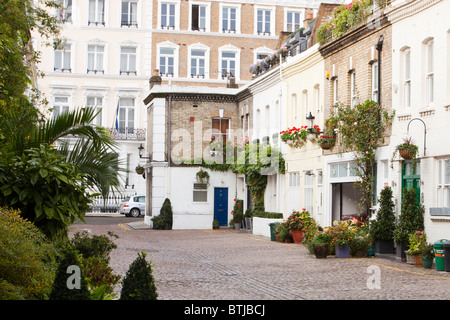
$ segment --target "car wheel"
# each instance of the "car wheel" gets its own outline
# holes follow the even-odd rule
[[[130,215],[133,217],[139,217],[140,215],[140,211],[138,210],[140,209],[134,208],[130,210]]]

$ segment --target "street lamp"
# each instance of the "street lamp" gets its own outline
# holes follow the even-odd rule
[[[143,154],[144,147],[143,147],[142,143],[141,143],[138,148],[139,152],[139,157],[143,159],[150,159],[150,157],[144,157]]]

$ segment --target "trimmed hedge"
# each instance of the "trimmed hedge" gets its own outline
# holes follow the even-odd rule
[[[255,217],[266,218],[270,218],[274,219],[283,218],[283,213],[271,212],[256,212],[252,215]]]

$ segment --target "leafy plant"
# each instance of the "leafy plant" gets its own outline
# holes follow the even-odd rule
[[[107,232],[107,236],[105,235],[94,235],[90,236],[88,230],[83,230],[85,231],[75,233],[70,241],[70,245],[82,255],[84,259],[88,259],[92,257],[101,259],[106,262],[109,262],[110,256],[110,252],[118,247],[113,241],[113,239],[117,239],[120,237],[118,235],[110,231]]]
[[[219,222],[216,218],[215,220],[214,218],[213,223],[212,225],[213,229],[219,229],[220,227]]]
[[[91,300],[91,295],[88,289],[87,282],[82,271],[80,267],[80,259],[76,251],[69,246],[65,250],[63,259],[61,261],[57,270],[55,279],[53,283],[52,290],[50,294],[50,300]],[[79,274],[79,278],[72,280],[79,281],[79,288],[69,288],[68,283],[70,279],[69,278],[71,275],[67,273],[68,268],[74,266],[78,267],[80,272]]]
[[[345,152],[354,152],[355,173],[360,179],[354,183],[355,188],[361,190],[362,194],[360,201],[358,202],[360,213],[369,217],[371,212],[370,210],[373,201],[374,167],[376,163],[375,154],[377,149],[384,140],[384,135],[387,127],[391,125],[394,114],[390,114],[381,106],[376,101],[367,100],[363,104],[359,104],[354,107],[341,104],[336,104],[333,108],[332,112],[333,116],[327,121],[328,129],[334,131],[338,129],[341,146]]]
[[[350,242],[350,251],[351,255],[355,255],[359,252],[365,253],[371,242],[370,238],[362,235],[356,235]]]
[[[48,240],[48,238],[31,222],[21,217],[20,211],[3,207],[0,208],[0,299],[24,299],[28,300],[41,299],[46,299],[50,293],[56,269],[58,265],[57,261],[59,253],[56,245]]]
[[[317,139],[317,143],[320,145],[327,143],[327,144],[334,145],[335,143],[335,138],[334,136],[322,135]]]
[[[152,265],[146,261],[146,252],[138,253],[138,257],[133,261],[128,270],[122,283],[122,288],[120,298],[120,300],[157,300],[157,294],[153,276],[152,273]]]
[[[208,172],[203,170],[201,170],[196,173],[196,179],[198,183],[205,184],[209,185],[209,182],[210,176]]]
[[[112,294],[114,287],[120,280],[120,275],[115,275],[112,268],[108,264],[105,260],[97,257],[90,257],[86,259],[82,259],[83,263],[82,270],[85,276],[90,291],[95,292],[98,287],[104,287],[104,294]]]
[[[429,259],[433,259],[435,256],[433,245],[434,244],[429,243],[424,245],[423,244],[422,249],[420,255],[422,258]]]
[[[387,186],[383,188],[380,194],[380,202],[379,200],[380,207],[377,213],[376,219],[370,222],[369,228],[371,236],[375,240],[379,239],[382,240],[392,240],[394,235],[395,225],[395,217],[393,197],[392,189]]]
[[[173,224],[173,214],[170,199],[166,198],[160,210],[160,214],[159,215],[152,218],[153,224],[153,228],[162,230],[163,229],[171,229]]]
[[[393,152],[391,160],[391,163],[393,163],[394,158],[397,152],[401,152],[401,150],[405,150],[409,151],[409,154],[414,161],[412,162],[415,164],[418,152],[418,146],[416,145],[411,137],[407,138],[404,138],[402,143],[396,146]]]
[[[237,199],[235,199],[235,202],[232,213],[233,215],[233,219],[234,223],[240,223],[244,220],[243,207],[243,200]]]
[[[423,247],[426,246],[427,242],[427,238],[426,234],[422,231],[417,231],[415,232],[410,234],[409,237],[409,244],[408,253],[412,255],[419,255],[422,251]]]
[[[417,190],[413,188],[403,188],[403,197],[401,205],[401,212],[394,231],[394,240],[397,244],[402,243],[406,245],[409,243],[409,235],[417,231],[424,231],[424,207],[417,201],[416,194]]]

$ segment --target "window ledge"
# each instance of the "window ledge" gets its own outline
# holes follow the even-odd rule
[[[450,222],[450,208],[448,207],[433,207],[435,208],[430,208],[430,212],[431,220],[435,221],[436,222]]]

